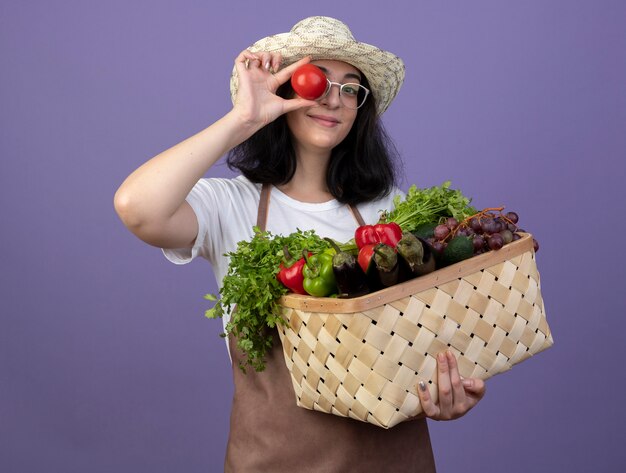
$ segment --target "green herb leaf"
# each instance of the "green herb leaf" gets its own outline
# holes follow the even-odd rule
[[[427,188],[417,188],[416,184],[409,187],[404,200],[399,196],[394,196],[394,210],[382,215],[381,220],[385,222],[396,222],[405,231],[413,231],[422,224],[431,223],[438,223],[448,217],[453,217],[460,221],[467,217],[476,213],[476,209],[470,205],[471,199],[463,195],[460,190],[450,189],[451,181],[446,181],[440,185]]]
[[[284,254],[283,249],[286,245],[291,255],[299,255],[306,249],[315,253],[329,248],[329,243],[311,231],[297,231],[287,236],[273,235],[269,232],[261,232],[259,228],[254,227],[254,237],[249,241],[242,241],[238,243],[236,251],[226,254],[230,259],[228,271],[223,280],[220,292],[221,297],[212,309],[206,310],[206,316],[210,318],[223,317],[228,310],[235,307],[227,324],[224,336],[231,334],[237,338],[237,345],[247,357],[240,367],[244,372],[247,366],[251,366],[259,372],[265,368],[264,358],[271,348],[273,341],[268,329],[274,328],[278,323],[284,323],[277,300],[289,291],[275,278]]]

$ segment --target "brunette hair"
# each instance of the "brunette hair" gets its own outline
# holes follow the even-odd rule
[[[376,110],[375,98],[371,94],[363,106],[359,108],[354,124],[345,139],[332,150],[327,172],[326,180],[330,193],[340,202],[353,205],[374,200],[389,194],[396,183],[398,154],[396,148],[386,132]],[[284,115],[257,131],[253,136],[230,151],[227,158],[228,167],[233,170],[237,169],[252,182],[278,185],[286,183],[293,177],[296,167],[296,158],[290,131]],[[288,81],[278,89],[277,94],[283,97],[291,97],[294,93]],[[367,80],[363,78],[361,83],[368,88]]]

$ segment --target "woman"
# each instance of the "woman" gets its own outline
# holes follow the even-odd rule
[[[165,249],[165,255],[175,263],[185,263],[200,255],[210,261],[219,284],[227,271],[228,261],[223,255],[236,249],[236,242],[253,237],[252,227],[258,222],[274,234],[288,234],[298,229],[315,229],[317,233],[343,242],[352,238],[360,217],[368,223],[376,222],[382,209],[391,209],[393,196],[399,192],[394,184],[393,150],[378,119],[395,97],[404,78],[404,64],[395,55],[355,40],[346,25],[330,17],[312,17],[297,23],[290,32],[263,38],[237,57],[231,80],[232,110],[213,125],[148,161],[128,177],[115,195],[115,207],[125,225],[143,241]],[[352,420],[295,407],[293,390],[278,343],[268,357],[266,371],[241,373],[237,366],[241,355],[230,339],[235,390],[225,471],[275,472],[308,471],[335,472],[434,471],[434,462],[424,415],[388,430]],[[477,379],[460,379],[454,355],[443,352],[438,358],[438,403],[434,403],[426,389],[418,390],[425,416],[439,420],[461,417],[485,395],[484,383]],[[295,96],[288,82],[295,69],[311,61],[322,69],[329,80],[327,93],[315,102]],[[229,165],[243,174],[235,179],[203,179],[204,174],[227,152]]]

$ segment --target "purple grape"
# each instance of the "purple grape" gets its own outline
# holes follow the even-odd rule
[[[473,238],[473,242],[474,250],[475,253],[482,249],[484,247],[485,241],[483,237],[479,235],[475,235]]]
[[[493,218],[489,217],[481,221],[481,228],[483,232],[487,234],[491,234],[496,233],[496,228],[497,226]]]
[[[450,233],[450,229],[446,225],[442,224],[436,226],[433,233],[436,240],[442,240],[446,238],[449,234]]]
[[[510,230],[506,229],[501,231],[498,233],[502,236],[504,243],[505,244],[506,244],[510,243],[513,239],[513,234]]]
[[[502,248],[504,244],[504,241],[502,237],[499,233],[494,233],[488,237],[487,241],[488,245],[491,250],[498,250]]]
[[[432,248],[435,253],[440,254],[442,253],[445,248],[446,244],[440,241],[436,241],[432,244]]]
[[[454,230],[458,225],[459,223],[457,219],[453,217],[449,217],[446,221],[446,225],[450,230]]]
[[[513,233],[513,240],[511,241],[516,241],[522,238],[521,237],[518,233]]]
[[[519,220],[518,214],[514,212],[507,212],[505,216],[508,220],[514,224],[516,224]]]
[[[482,231],[480,219],[477,217],[473,217],[469,222],[470,227],[476,232],[478,232]]]
[[[534,250],[536,253],[539,249],[539,244],[537,240],[533,238],[533,244]]]

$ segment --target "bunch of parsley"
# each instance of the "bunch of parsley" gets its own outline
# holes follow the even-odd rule
[[[423,224],[440,223],[444,218],[453,217],[460,221],[476,213],[476,209],[470,205],[471,199],[463,195],[461,191],[450,188],[451,182],[446,180],[442,185],[428,188],[417,188],[416,184],[410,187],[404,200],[399,196],[394,197],[394,210],[383,215],[380,219],[386,222],[395,222],[405,231],[413,231]]]
[[[237,345],[245,355],[245,360],[239,367],[245,372],[248,365],[258,371],[265,370],[265,356],[271,349],[273,342],[270,330],[280,323],[286,323],[282,317],[278,299],[289,291],[275,278],[283,259],[285,246],[294,258],[298,259],[305,249],[314,253],[325,250],[330,246],[328,242],[317,235],[313,230],[305,231],[298,230],[288,236],[274,235],[267,231],[262,232],[258,227],[254,227],[254,237],[249,241],[239,241],[236,251],[225,254],[230,260],[228,271],[223,280],[219,300],[213,295],[204,296],[208,300],[217,300],[214,307],[206,311],[207,318],[221,318],[232,308],[236,307],[232,312],[222,337],[232,334],[237,339]]]

